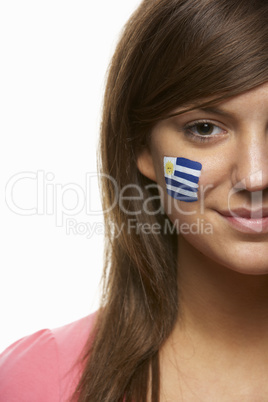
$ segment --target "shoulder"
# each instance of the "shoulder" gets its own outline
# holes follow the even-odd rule
[[[45,329],[23,338],[10,346],[0,355],[0,393],[2,400],[12,402],[44,402],[46,401],[55,402],[67,400],[75,389],[80,376],[82,367],[79,358],[82,357],[83,349],[92,331],[96,317],[96,313],[67,325],[53,330]]]

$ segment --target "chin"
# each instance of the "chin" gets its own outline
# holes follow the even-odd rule
[[[264,275],[268,275],[268,270],[267,263],[262,265],[260,264],[257,265],[255,264],[246,263],[242,266],[235,267],[231,267],[229,268],[241,274],[248,275],[253,275],[257,276]]]
[[[191,250],[191,254],[195,256],[194,260],[206,265],[211,266],[212,270],[217,269],[217,264],[220,270],[228,268],[229,270],[246,275],[268,275],[268,243],[263,241],[261,242],[235,241],[234,239],[221,242],[214,241],[210,242],[209,241],[205,242],[204,236],[203,239],[191,236],[191,238],[185,239]]]
[[[234,260],[234,258],[230,258],[226,255],[225,259],[220,261],[220,260],[216,261],[223,266],[231,270],[244,275],[257,275],[255,276],[264,275],[268,275],[268,266],[267,251],[265,257],[261,255],[251,254],[250,257],[247,253],[245,254],[239,253]]]

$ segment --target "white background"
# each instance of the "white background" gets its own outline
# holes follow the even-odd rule
[[[89,211],[99,211],[101,207],[96,179],[86,180],[88,175],[96,172],[96,150],[105,73],[122,27],[140,0],[106,0],[98,1],[86,0],[41,0],[23,1],[4,0],[0,6],[0,128],[1,138],[0,155],[1,159],[0,180],[0,230],[1,236],[0,259],[0,351],[17,339],[43,328],[54,328],[83,317],[98,308],[98,286],[102,268],[103,234],[102,215],[90,215]],[[71,216],[60,214],[72,208]],[[84,200],[89,210],[81,207]],[[26,215],[27,210],[33,210],[31,215]],[[73,231],[67,230],[73,224]]]

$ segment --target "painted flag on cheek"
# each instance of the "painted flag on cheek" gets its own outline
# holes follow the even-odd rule
[[[193,202],[198,200],[198,184],[201,172],[202,167],[201,163],[184,158],[180,157],[164,157],[164,170],[167,192],[170,196],[178,200],[188,202]]]

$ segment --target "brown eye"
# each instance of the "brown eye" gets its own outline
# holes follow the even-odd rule
[[[214,125],[209,123],[199,123],[197,124],[196,125],[196,130],[199,135],[208,135],[212,134],[214,127]]]
[[[208,121],[196,121],[185,126],[184,129],[185,135],[194,136],[198,137],[200,139],[208,139],[209,141],[209,138],[214,136],[226,133],[226,131],[222,129],[213,123]]]
[[[220,139],[226,136],[229,133],[224,129],[215,124],[211,121],[205,120],[196,120],[198,121],[193,121],[185,125],[182,129],[184,136],[188,138],[190,141],[197,142],[212,142],[216,140]]]

